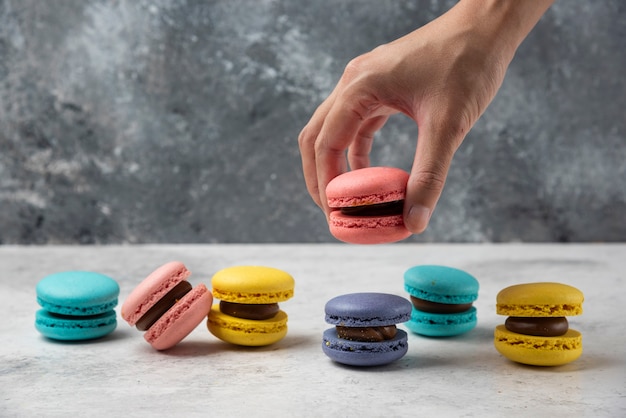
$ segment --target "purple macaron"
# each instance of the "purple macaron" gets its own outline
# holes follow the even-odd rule
[[[396,324],[410,320],[412,305],[408,300],[400,296],[382,293],[354,293],[338,296],[328,301],[325,307],[326,322],[336,326],[325,331],[323,335],[322,349],[329,358],[340,363],[356,366],[373,366],[386,364],[399,359],[405,355],[408,349],[407,336],[406,332],[396,328]]]

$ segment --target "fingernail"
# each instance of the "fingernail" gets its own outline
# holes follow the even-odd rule
[[[407,227],[411,232],[416,233],[420,233],[424,231],[428,225],[430,218],[431,214],[431,210],[427,207],[419,205],[414,205],[409,208],[408,214],[405,221]]]

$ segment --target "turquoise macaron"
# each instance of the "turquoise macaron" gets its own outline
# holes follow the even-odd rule
[[[409,294],[413,306],[410,320],[404,324],[410,330],[416,334],[432,337],[447,337],[463,334],[475,328],[477,321],[476,308],[472,305],[478,296],[479,284],[476,278],[462,270],[450,267],[437,265],[420,265],[408,269],[404,275],[404,288]]]
[[[35,328],[43,335],[51,339],[68,341],[93,339],[102,337],[112,332],[117,327],[117,317],[114,309],[118,303],[119,285],[114,279],[102,274],[86,271],[67,271],[57,273],[47,276],[40,280],[36,286],[37,303],[43,308],[36,312],[35,319]]]

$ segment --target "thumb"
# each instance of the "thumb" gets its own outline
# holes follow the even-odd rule
[[[413,233],[418,234],[423,232],[427,227],[436,205],[442,193],[451,162],[454,154],[463,137],[458,138],[456,135],[444,134],[436,129],[420,129],[415,157],[408,182],[404,208],[404,221],[407,228]]]

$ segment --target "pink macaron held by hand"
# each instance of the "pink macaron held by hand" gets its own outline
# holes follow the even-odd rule
[[[403,218],[403,208],[409,174],[401,169],[389,167],[370,167],[350,171],[336,177],[327,185],[326,192],[328,204],[331,209],[329,220],[329,228],[333,236],[340,240],[348,243],[363,244],[378,244],[399,241],[408,237],[412,234],[405,226]]]
[[[204,284],[199,284],[195,288],[186,280],[192,273],[180,262],[174,261],[163,265],[154,271],[137,286],[127,297],[122,307],[121,316],[132,326],[136,326],[138,330],[145,331],[144,336],[145,340],[158,350],[163,350],[173,347],[195,329],[198,324],[202,322],[210,310],[213,298],[211,293]]]

